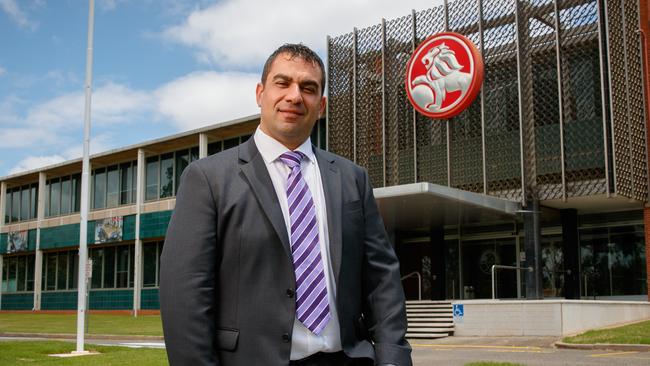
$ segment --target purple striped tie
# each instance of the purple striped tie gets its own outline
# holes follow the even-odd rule
[[[291,229],[291,244],[296,283],[296,314],[299,321],[314,334],[319,335],[327,324],[330,318],[330,314],[323,262],[321,258],[316,211],[308,185],[302,176],[300,162],[306,156],[300,152],[288,151],[280,156],[281,161],[291,169],[287,182],[287,192]]]

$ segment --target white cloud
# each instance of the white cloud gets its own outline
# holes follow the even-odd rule
[[[6,69],[0,66],[0,77],[4,75],[6,73]]]
[[[37,23],[29,19],[26,14],[22,11],[18,5],[15,0],[0,0],[0,8],[17,23],[20,27],[32,30],[34,30],[38,27]]]
[[[390,0],[335,0],[309,3],[286,0],[267,1],[263,0],[225,0],[206,8],[193,11],[183,23],[164,30],[163,35],[166,39],[186,45],[195,49],[198,60],[208,60],[218,66],[240,70],[243,66],[260,65],[271,52],[283,43],[292,42],[301,42],[324,54],[326,34],[334,36],[352,31],[353,27],[361,28],[380,23],[382,16],[388,20],[411,14],[411,9],[427,9],[443,1],[415,0],[406,2]]]
[[[132,89],[126,86],[109,82],[93,92],[92,101],[91,119],[93,124],[126,123],[150,111],[152,103],[149,93]],[[83,124],[85,97],[84,92],[77,92],[62,95],[45,102],[34,107],[28,112],[26,119],[27,124],[34,126],[39,126],[51,128],[75,128]]]
[[[53,155],[49,156],[30,156],[19,161],[14,167],[9,170],[9,175],[31,170],[55,164],[60,163],[66,160],[63,156],[57,155]]]
[[[55,164],[74,159],[81,158],[83,151],[83,146],[80,142],[67,148],[60,154],[27,156],[19,161],[9,170],[8,174],[14,174]],[[93,136],[90,146],[90,154],[106,151],[115,147],[115,140],[110,132]]]
[[[181,130],[186,130],[257,113],[259,111],[255,101],[255,87],[259,79],[259,74],[232,72],[219,73],[215,72],[196,72],[172,81],[159,88],[155,93],[157,101],[157,112],[169,119]]]

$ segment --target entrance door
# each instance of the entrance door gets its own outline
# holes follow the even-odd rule
[[[462,253],[463,295],[464,299],[481,298],[492,298],[491,266],[495,264],[512,266],[516,266],[516,238],[505,238],[503,239],[495,239],[475,241],[463,241],[461,245]],[[517,298],[517,273],[513,270],[508,270],[500,269],[496,271],[496,298]]]

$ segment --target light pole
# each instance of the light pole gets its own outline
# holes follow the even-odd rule
[[[87,265],[87,230],[89,207],[89,170],[90,166],[89,159],[90,131],[92,84],[93,43],[94,23],[94,0],[89,0],[89,6],[86,60],[85,91],[84,130],[82,174],[81,186],[80,219],[79,257],[78,286],[77,337],[76,353],[85,353],[84,349],[85,333],[88,276]]]

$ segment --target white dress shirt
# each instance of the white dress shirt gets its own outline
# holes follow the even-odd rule
[[[330,253],[325,200],[322,181],[316,158],[313,151],[311,142],[309,138],[294,151],[301,151],[306,157],[301,161],[301,172],[311,192],[315,206],[319,233],[319,240],[325,275],[331,319],[320,335],[316,335],[306,328],[298,319],[294,320],[290,360],[298,360],[318,352],[337,352],[342,350],[338,317],[336,309],[336,298]],[[256,145],[265,163],[269,173],[281,207],[289,238],[291,238],[288,202],[286,193],[287,179],[291,169],[278,158],[289,150],[279,142],[266,134],[258,127],[253,137]]]

